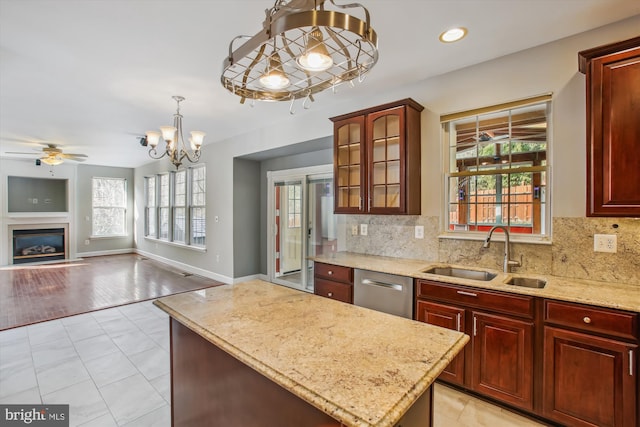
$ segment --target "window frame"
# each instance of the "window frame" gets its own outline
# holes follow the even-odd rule
[[[129,232],[127,225],[128,186],[127,185],[127,179],[120,177],[105,177],[93,176],[91,182],[91,233],[90,238],[94,239],[127,237]],[[122,206],[95,206],[95,200],[94,183],[96,180],[115,181],[122,183]],[[95,212],[96,208],[100,208],[115,209],[121,213],[117,216],[120,216],[123,226],[123,233],[103,234],[96,234],[95,220],[97,216]]]
[[[145,176],[145,204],[144,209],[146,214],[144,220],[145,239],[148,239],[177,246],[199,250],[206,250],[206,211],[203,220],[203,243],[195,242],[191,234],[191,218],[194,208],[206,209],[206,165],[198,165],[175,171],[158,173],[153,175]],[[204,189],[202,199],[203,205],[193,205],[192,190],[194,171],[203,167],[204,174],[203,181]],[[177,235],[175,231],[177,214],[175,209],[184,209],[184,240],[176,240]],[[176,176],[183,173],[185,177],[184,184],[185,188],[184,197],[184,204],[178,204],[179,198],[176,194],[177,183]],[[163,177],[168,177],[168,206],[160,206],[160,201],[162,196],[160,183]],[[160,229],[161,208],[168,209],[167,237],[161,236]],[[156,225],[155,233],[150,233],[149,226],[149,213],[153,215]],[[151,200],[149,197],[149,182],[153,182],[155,191]],[[148,203],[153,199],[154,205]]]
[[[513,223],[509,224],[485,223],[473,222],[473,228],[477,230],[452,229],[453,224],[450,219],[450,207],[454,202],[451,184],[456,178],[468,177],[472,178],[484,175],[509,180],[514,175],[521,173],[539,174],[544,176],[544,184],[542,196],[544,200],[540,209],[539,225],[540,229],[539,233],[521,233],[513,231],[509,234],[512,241],[545,244],[550,244],[552,240],[551,212],[552,196],[551,174],[552,160],[552,138],[553,134],[552,111],[553,106],[552,94],[548,93],[524,99],[466,111],[442,115],[440,119],[441,125],[441,136],[442,160],[441,231],[439,237],[444,238],[470,240],[481,240],[486,238],[487,231],[477,229],[481,227],[496,225],[505,225],[509,228],[518,226]],[[468,170],[460,171],[453,167],[451,158],[452,152],[450,124],[459,120],[477,118],[484,115],[503,113],[510,116],[510,111],[538,105],[544,105],[546,117],[546,139],[545,158],[541,165],[519,166],[513,166],[523,162],[511,159],[514,153],[510,153],[507,172],[497,172],[503,168],[496,164],[494,169],[481,170],[483,165],[476,165],[477,173],[473,173]],[[518,202],[508,201],[499,206],[506,208],[518,207]],[[456,199],[459,189],[455,189]],[[530,224],[535,228],[535,223]],[[476,207],[481,206],[476,203]]]

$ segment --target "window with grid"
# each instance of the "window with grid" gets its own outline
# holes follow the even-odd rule
[[[189,208],[190,218],[190,244],[197,246],[205,246],[206,240],[206,181],[206,170],[204,166],[190,168],[190,175],[191,187]]]
[[[126,180],[122,178],[110,178],[92,177],[92,236],[101,237],[118,236],[122,236],[126,235],[126,204],[127,200],[126,193]]]
[[[288,185],[288,201],[287,220],[288,228],[301,228],[301,185],[299,184]]]
[[[169,238],[170,205],[170,174],[165,174],[159,175],[158,207],[158,238],[164,240],[168,240]]]
[[[173,177],[174,181],[173,193],[174,197],[174,202],[172,206],[173,212],[173,241],[181,243],[186,243],[186,216],[187,194],[187,187],[186,170],[182,170],[174,173]]]
[[[146,202],[145,207],[145,235],[151,237],[157,237],[157,232],[156,221],[157,217],[156,200],[157,195],[156,192],[156,179],[155,175],[150,177],[145,177],[145,198]]]
[[[453,233],[487,232],[494,225],[504,225],[513,234],[525,234],[537,238],[544,238],[549,236],[548,143],[551,94],[525,100],[464,112],[441,116],[446,154],[446,189],[445,218],[447,231]]]

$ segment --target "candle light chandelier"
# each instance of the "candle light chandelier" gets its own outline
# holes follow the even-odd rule
[[[357,79],[361,81],[378,60],[377,35],[371,26],[368,9],[357,3],[338,5],[332,0],[276,0],[273,7],[265,11],[266,15],[262,30],[254,36],[237,36],[229,43],[229,56],[223,61],[222,85],[232,93],[239,96],[241,104],[247,100],[280,101],[293,101],[304,98],[305,108],[316,93]],[[364,11],[364,20],[339,11],[361,7]],[[245,43],[233,50],[233,42],[240,39],[248,39]],[[329,3],[340,10],[330,10],[324,8]]]
[[[174,115],[174,126],[160,126],[161,132],[153,131],[147,131],[144,141],[149,147],[149,156],[155,159],[159,159],[167,155],[172,163],[179,168],[185,158],[190,162],[195,163],[200,159],[201,149],[206,133],[199,131],[192,131],[189,140],[190,150],[184,142],[182,127],[182,120],[183,116],[180,113],[180,103],[186,99],[180,95],[171,97],[176,101],[177,105],[176,113]],[[156,149],[161,137],[166,143],[165,149],[159,154]]]

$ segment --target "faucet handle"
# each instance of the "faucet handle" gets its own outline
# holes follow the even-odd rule
[[[509,266],[517,267],[521,267],[523,264],[523,255],[521,254],[519,262],[518,260],[508,260],[507,262]]]

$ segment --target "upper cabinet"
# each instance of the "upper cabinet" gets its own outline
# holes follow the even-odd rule
[[[632,39],[579,52],[579,70],[586,74],[587,125],[587,216],[622,217],[640,217],[640,126],[640,36]]]
[[[405,214],[420,215],[420,146],[421,142],[420,113],[425,108],[410,98],[332,118],[334,124],[334,157],[335,213]]]

